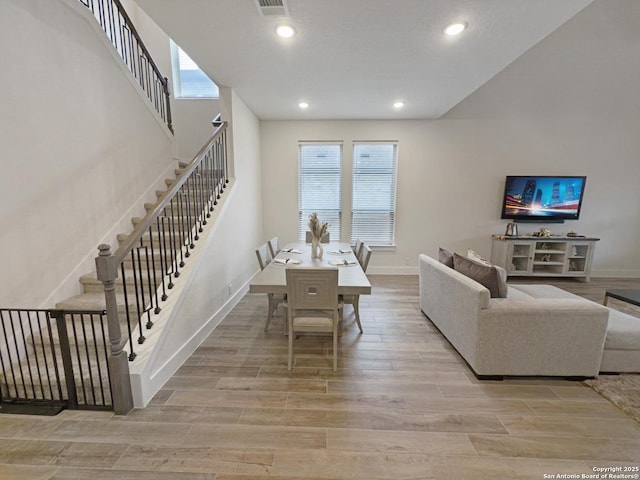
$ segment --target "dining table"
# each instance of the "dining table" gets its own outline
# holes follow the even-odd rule
[[[286,275],[286,268],[338,268],[338,294],[343,295],[362,295],[371,293],[371,284],[355,255],[348,243],[334,242],[323,244],[323,253],[321,258],[312,258],[311,251],[311,244],[300,242],[285,245],[271,262],[262,270],[254,276],[250,283],[249,293],[287,294]]]

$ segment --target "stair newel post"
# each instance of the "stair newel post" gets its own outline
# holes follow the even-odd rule
[[[112,392],[114,412],[120,415],[128,413],[133,407],[133,400],[129,372],[128,358],[122,340],[121,330],[118,315],[118,307],[115,288],[115,281],[118,277],[116,259],[111,253],[109,245],[103,244],[99,247],[99,256],[95,259],[97,271],[97,277],[103,284],[105,296],[110,344],[110,350],[109,373]]]

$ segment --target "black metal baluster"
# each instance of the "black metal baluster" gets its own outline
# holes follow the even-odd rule
[[[85,405],[96,404],[94,375],[92,370],[92,366],[88,338],[85,323],[85,314],[81,313],[76,318],[76,314],[71,314],[72,321],[78,322],[81,328],[83,338],[84,350],[84,361],[88,375],[90,396],[85,394]],[[83,384],[85,381],[84,375],[82,378]],[[79,363],[83,361],[79,359]],[[91,403],[88,402],[92,399]]]
[[[127,29],[126,27],[126,23],[123,24],[123,19],[122,15],[118,14],[118,23],[119,43],[120,53],[122,58],[124,62],[127,66],[129,70],[131,70],[127,61],[128,55],[126,44],[126,33]]]
[[[178,220],[177,223],[174,219],[174,225],[178,224],[176,228],[177,234],[174,230],[174,236],[177,244],[181,246],[177,249],[180,257],[180,261],[179,265],[181,268],[185,266],[184,257],[184,251],[183,224],[179,209],[177,208],[175,200],[177,196],[174,196],[171,200],[169,204],[171,211],[172,217],[175,219],[177,215]]]
[[[147,231],[147,233],[149,236],[149,246],[151,254],[151,263],[152,267],[151,271],[153,279],[149,278],[150,286],[150,290],[152,306],[155,301],[154,313],[159,314],[161,310],[159,303],[159,293],[158,295],[159,286],[157,278],[157,271],[156,258],[153,243],[153,237],[152,226],[150,226]]]
[[[213,169],[213,165],[215,158],[213,154],[211,154],[206,157],[207,165],[205,169],[206,175],[207,195],[206,193],[207,201],[207,217],[210,218],[213,210],[213,201],[214,191],[215,185],[212,176]]]
[[[146,328],[149,329],[154,325],[151,319],[152,298],[147,302],[143,279],[142,276],[143,272],[141,270],[140,275],[141,275],[140,282],[140,288],[142,304],[144,307],[144,311],[147,316]],[[147,284],[150,293],[153,291],[151,285],[151,277],[150,268],[155,268],[155,265],[150,264],[149,248],[143,244],[142,237],[140,241],[142,250],[144,250],[145,256],[147,279]]]
[[[72,329],[75,347],[75,354],[79,377],[80,381],[80,385],[82,396],[82,403],[79,398],[77,403],[85,405],[87,404],[87,399],[86,388],[84,380],[85,376],[81,357],[79,343],[78,338],[78,334],[75,322],[74,315],[70,315],[70,322]]]
[[[51,355],[54,370],[55,380],[58,386],[59,400],[62,400],[60,380],[58,377],[58,372],[55,363],[54,364],[56,354],[54,342],[50,341],[49,343],[50,351],[50,355],[46,353],[46,348],[45,337],[43,336],[42,315],[44,315],[46,322],[46,327],[50,336],[52,327],[51,320],[48,312],[36,311],[36,317],[40,341],[44,364],[44,368],[49,382],[49,392],[52,400],[55,399],[51,378],[51,367],[48,360]]]
[[[228,158],[227,143],[226,137],[227,139],[227,133],[226,129],[222,132],[221,136],[223,145],[223,152],[225,176],[225,184],[229,183]]]
[[[109,360],[110,358],[108,344],[108,335],[105,329],[106,312],[102,312],[100,315],[100,325],[102,333],[102,339],[103,353],[105,361],[105,367],[107,372],[111,371],[109,370]],[[108,393],[109,391],[108,403],[106,398],[105,401],[105,405],[113,405],[113,392],[111,383],[111,379],[109,375],[107,375]]]
[[[142,320],[142,311],[141,307],[139,294],[138,275],[141,271],[140,258],[140,251],[136,248],[131,251],[132,268],[133,272],[134,288],[136,304],[136,312],[137,324],[139,331],[138,344],[142,344],[147,338],[143,335]],[[137,269],[136,266],[136,256],[138,261],[137,264]]]
[[[203,168],[206,155],[200,165],[199,172],[196,178],[199,197],[200,201],[199,218],[201,219],[199,232],[203,232],[203,226],[207,225],[206,215],[208,211],[206,194],[204,186],[204,173]]]
[[[89,319],[93,341],[94,342],[95,364],[98,382],[99,383],[100,393],[101,405],[105,405],[104,386],[102,375],[102,371],[101,367],[100,356],[98,346],[98,338],[96,334],[95,323],[95,319],[94,314],[89,314]],[[98,406],[98,402],[95,395],[95,388],[94,390],[94,404]]]
[[[36,336],[34,332],[31,312],[25,312],[27,322],[29,329],[29,333],[31,342],[31,346],[33,350],[33,354],[36,372],[38,380],[38,384],[40,388],[40,393],[43,399],[45,399],[45,395],[44,388],[42,380],[42,374],[40,366],[40,361],[38,355],[38,349],[36,343]],[[32,386],[35,391],[35,383],[32,379]],[[34,399],[37,399],[37,394],[34,393]],[[28,350],[25,354],[29,357]],[[38,315],[38,312],[35,312],[36,316]],[[24,341],[27,341],[26,337]]]
[[[15,361],[12,359],[11,348],[12,348],[9,341],[9,337],[7,333],[6,324],[7,322],[11,327],[10,329],[15,342],[15,331],[13,327],[12,317],[10,309],[9,311],[4,311],[7,313],[6,320],[2,310],[0,311],[0,315],[2,319],[3,336],[5,340],[6,349],[7,353],[7,360],[11,372],[12,382],[11,384],[14,386],[14,398],[18,398],[17,381],[14,366]],[[10,386],[7,381],[7,386],[8,394],[11,398]],[[7,372],[6,371],[3,363],[3,371]],[[17,344],[16,346],[16,356],[17,354]],[[6,372],[5,374],[5,380],[6,378]]]
[[[198,233],[202,232],[201,221],[201,211],[202,211],[198,196],[197,181],[199,174],[195,170],[193,174],[190,178],[190,188],[193,192],[194,211],[194,215],[193,219],[195,223],[194,226],[194,240],[198,242],[199,238]]]
[[[40,361],[38,358],[38,350],[36,346],[36,338],[33,331],[33,326],[31,323],[31,316],[30,312],[21,311],[20,314],[20,324],[24,328],[25,322],[27,326],[29,338],[23,333],[24,346],[25,356],[29,365],[29,379],[31,383],[31,390],[33,393],[33,398],[37,400],[38,396],[36,392],[36,383],[34,377],[38,377],[38,385],[40,389],[40,393],[44,400],[44,391],[42,387],[42,376],[40,372]],[[29,355],[29,347],[27,344],[30,340],[33,351],[33,361],[35,365],[35,372],[32,370],[33,368],[29,359],[32,355]]]
[[[49,343],[51,347],[51,361],[57,385],[58,400],[65,400],[62,386],[63,380],[68,385],[68,376],[66,372],[62,377],[60,374],[57,352],[55,348],[55,344],[53,328],[55,326],[59,341],[61,351],[61,355],[63,358],[63,368],[64,366],[64,352],[65,344],[68,351],[68,338],[63,339],[63,335],[66,335],[66,327],[62,332],[57,324],[57,318],[48,310],[45,315],[48,331]],[[52,318],[56,319],[56,323],[52,322]],[[50,368],[47,365],[47,370]],[[72,400],[70,396],[69,400]]]
[[[166,225],[168,221],[166,214],[166,208],[164,214],[161,218],[162,222],[161,242],[163,254],[164,262],[163,271],[168,280],[167,288],[172,289],[174,285],[173,280],[173,264],[171,260],[171,247],[170,240],[167,239],[167,231],[168,227]]]
[[[178,278],[180,276],[180,272],[178,262],[178,248],[176,244],[175,219],[170,211],[169,213],[165,207],[165,215],[167,215],[169,232],[169,242],[171,254],[171,259],[174,278]]]
[[[192,219],[191,208],[192,206],[189,191],[186,187],[188,182],[188,178],[181,188],[182,193],[186,208],[186,221],[188,236],[188,247],[186,255],[188,258],[190,255],[190,249],[193,249],[195,247],[193,235],[192,224],[191,217]]]
[[[22,342],[24,350],[26,357],[26,366],[29,377],[28,379],[30,383],[32,393],[34,399],[35,397],[35,390],[32,372],[30,357],[28,354],[28,347],[24,327],[22,315],[22,311],[17,311],[18,315],[18,322],[20,327]],[[25,379],[23,374],[22,382],[24,388],[25,396],[27,396],[27,387],[25,383]]]
[[[132,328],[131,323],[129,301],[126,283],[124,262],[120,264],[121,270],[121,274],[123,290],[124,301],[125,307],[125,312],[127,323],[127,335],[129,340],[130,350],[129,356],[129,360],[132,361],[136,358],[136,353],[134,352],[133,341]]]
[[[160,280],[158,282],[155,253],[153,233],[153,225],[151,225],[148,230],[150,247],[151,248],[152,256],[154,267],[153,271],[154,279],[154,294],[156,301],[156,305],[155,312],[156,314],[160,313],[161,309],[159,305],[159,298],[160,296],[159,291],[161,285],[162,291],[161,299],[163,302],[167,298],[166,294],[165,283],[164,275],[162,271],[162,256],[160,252],[159,256],[160,266],[161,271],[159,276]],[[158,219],[156,219],[156,229],[159,230],[158,224]]]
[[[166,283],[166,269],[163,245],[164,240],[162,235],[163,225],[161,226],[163,222],[162,217],[156,217],[156,226],[157,230],[158,238],[159,257],[161,266],[161,271],[162,293],[161,300],[165,301],[168,297],[166,290],[168,289],[168,285]]]

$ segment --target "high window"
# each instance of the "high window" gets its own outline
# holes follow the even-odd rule
[[[396,189],[397,155],[397,142],[354,142],[352,186],[351,239],[352,244],[359,239],[371,245],[393,245],[395,229]]]
[[[219,98],[219,91],[218,87],[198,66],[178,45],[171,41],[171,49],[173,80],[173,94],[175,98]]]
[[[298,187],[299,221],[299,240],[304,241],[308,226],[309,214],[316,212],[320,220],[329,224],[328,230],[332,241],[340,241],[341,235],[341,187],[342,165],[342,143],[322,143],[301,142],[299,146]]]

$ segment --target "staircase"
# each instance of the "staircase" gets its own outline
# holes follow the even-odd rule
[[[82,293],[57,303],[56,310],[75,313],[64,318],[64,333],[49,311],[3,311],[3,333],[13,338],[21,334],[25,337],[17,341],[12,352],[23,351],[14,356],[0,375],[0,396],[5,400],[12,400],[11,411],[15,411],[15,405],[27,403],[43,405],[47,399],[60,406],[73,397],[72,404],[84,407],[112,408],[108,364],[108,348],[110,341],[104,313],[106,306],[104,288],[95,271],[81,277]],[[116,288],[121,322],[121,330],[127,338],[138,323],[137,319],[138,303],[127,306],[125,291],[136,291],[137,274],[132,260],[123,261],[124,281],[117,284]],[[74,382],[66,382],[68,373],[58,368],[63,364],[62,353],[67,350]],[[169,187],[184,171],[186,164],[182,163],[175,171],[176,178],[165,181]],[[150,235],[155,235],[158,243],[158,232],[145,234],[141,242],[146,245],[153,243]],[[131,232],[118,234],[118,242],[126,242]],[[132,228],[141,222],[141,218],[132,218]],[[145,204],[146,211],[153,210],[156,204]],[[156,194],[159,200],[166,193],[159,190]],[[143,329],[151,328],[153,322],[148,321]],[[142,336],[138,335],[135,341],[142,342]],[[157,288],[160,284],[151,282]]]
[[[56,308],[51,310],[21,309],[0,309],[0,414],[6,402],[43,401],[62,403],[71,408],[108,408],[123,414],[132,408],[131,389],[128,363],[136,358],[136,352],[169,297],[213,211],[229,182],[229,171],[227,163],[226,124],[218,117],[212,123],[216,131],[190,163],[180,163],[174,172],[174,177],[165,180],[166,190],[156,192],[157,200],[144,205],[147,215],[131,219],[132,230],[117,235],[118,249],[112,253],[109,245],[100,245],[95,271],[81,277],[82,293],[57,303]],[[93,14],[167,127],[172,132],[168,82],[160,73],[135,29],[119,0],[80,0]]]
[[[161,287],[161,282],[156,275],[156,279],[143,278],[147,264],[151,257],[150,253],[148,257],[142,254],[139,259],[136,255],[129,256],[125,259],[119,272],[120,281],[115,284],[121,330],[126,338],[134,332],[139,322],[143,327],[134,340],[143,344],[144,330],[152,327],[152,314],[160,311],[149,303],[152,292]],[[79,278],[82,289],[82,293],[64,300],[57,303],[55,308],[63,310],[106,310],[106,305],[103,283],[97,278],[97,272],[93,271]],[[148,248],[159,245],[161,234],[155,226],[141,237],[140,244]],[[140,297],[141,305],[136,302],[125,301],[125,293],[135,292],[140,280],[145,280],[144,284],[147,288]],[[168,188],[184,173],[187,164],[181,162],[175,172],[175,178],[164,180]],[[153,252],[153,267],[162,268],[164,255],[156,248]],[[176,245],[182,245],[184,240],[180,238],[176,231],[170,232],[169,241]],[[131,232],[117,234],[118,245],[128,242]],[[141,223],[142,217],[131,218],[132,230]],[[147,212],[152,211],[159,203],[145,203],[144,207]],[[156,195],[159,200],[166,194],[166,191],[156,191]],[[175,220],[173,208],[169,208],[167,212]],[[134,353],[130,351],[130,361],[136,357]],[[142,316],[137,315],[141,306]],[[148,316],[150,321],[145,321],[144,315]]]
[[[174,177],[166,180],[167,190],[156,192],[157,202],[145,204],[146,216],[131,218],[132,232],[117,235],[119,248],[112,254],[108,245],[100,245],[100,254],[96,259],[97,271],[81,276],[82,293],[57,303],[55,310],[0,311],[0,316],[5,342],[1,349],[0,396],[2,401],[27,399],[33,401],[47,400],[84,408],[112,408],[118,413],[126,413],[132,406],[131,388],[128,363],[136,358],[136,352],[170,295],[189,259],[215,208],[229,183],[226,148],[226,123],[218,119],[214,119],[215,133],[189,164],[180,163]]]

